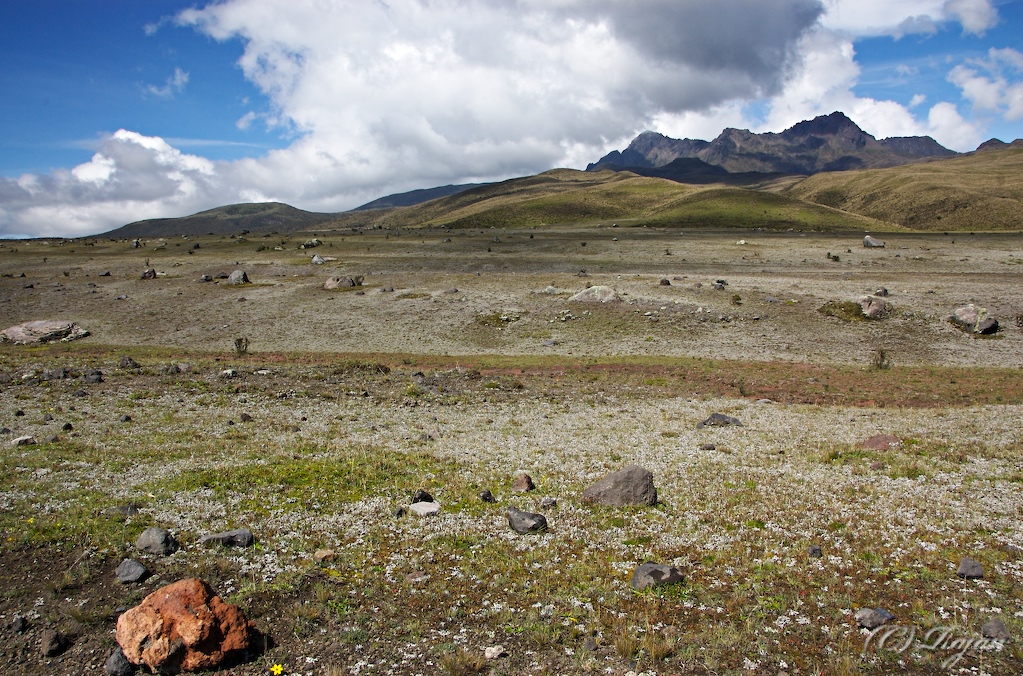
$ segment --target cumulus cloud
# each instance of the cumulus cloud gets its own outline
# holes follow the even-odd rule
[[[170,98],[183,91],[189,80],[189,73],[179,68],[175,68],[174,73],[166,80],[164,85],[160,87],[153,85],[149,85],[145,90],[150,94],[162,98]]]
[[[159,138],[145,136],[121,129],[102,141],[99,149],[90,160],[69,170],[60,170],[46,176],[28,175],[16,179],[0,178],[0,217],[4,234],[25,236],[86,235],[142,219],[165,216],[169,213],[189,213],[225,196],[215,163],[200,157],[182,153]]]
[[[970,101],[974,108],[984,111],[990,111],[1002,114],[1006,120],[1014,121],[1023,118],[1023,81],[1019,80],[1023,72],[1023,53],[1010,48],[989,50],[988,59],[975,59],[966,64],[957,65],[949,72],[948,80],[961,89],[963,97]]]

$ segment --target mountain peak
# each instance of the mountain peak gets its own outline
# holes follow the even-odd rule
[[[725,129],[711,142],[688,139],[676,140],[655,132],[646,131],[635,138],[623,152],[614,151],[586,169],[659,169],[680,158],[696,158],[734,173],[758,172],[763,173],[812,174],[820,172],[895,166],[928,159],[956,155],[929,137],[901,137],[879,141],[863,130],[844,113],[836,111],[794,125],[780,133],[754,133],[745,129]]]
[[[828,115],[819,116],[809,120],[800,122],[782,132],[782,136],[793,137],[817,136],[836,135],[842,132],[851,131],[863,134],[863,130],[842,112],[836,111]]]

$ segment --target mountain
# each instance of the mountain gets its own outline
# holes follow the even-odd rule
[[[411,206],[431,200],[456,194],[488,184],[459,184],[457,185],[448,185],[432,188],[415,190],[407,192],[394,194],[379,198],[356,208],[352,211]]]
[[[878,140],[861,129],[842,112],[834,113],[801,122],[779,133],[770,132],[759,134],[732,128],[725,129],[711,142],[688,139],[677,140],[652,132],[644,132],[635,138],[623,152],[614,151],[588,166],[586,170],[660,168],[680,158],[698,159],[732,173],[816,174],[822,172],[897,166],[928,159],[955,156],[955,152],[945,148],[929,137],[900,137]]]
[[[1010,144],[988,141],[976,151],[947,159],[888,168],[839,173],[819,173],[777,191],[790,197],[898,224],[918,230],[943,231],[970,230],[1023,230],[1023,141],[1017,140]]]
[[[187,217],[151,219],[134,222],[103,234],[103,236],[124,238],[159,237],[214,234],[218,235],[237,234],[245,230],[256,233],[282,232],[306,230],[336,219],[339,214],[307,212],[283,203],[271,202],[267,203],[237,204],[224,206],[201,212]]]

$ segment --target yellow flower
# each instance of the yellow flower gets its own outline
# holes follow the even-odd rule
[[[274,664],[270,669],[271,673],[275,676],[280,676],[283,671],[282,665],[278,664]]]

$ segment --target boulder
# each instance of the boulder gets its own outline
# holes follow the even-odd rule
[[[528,512],[509,506],[507,512],[507,517],[509,525],[512,529],[521,534],[532,532],[544,531],[549,527],[546,518],[541,514]]]
[[[985,623],[981,628],[981,633],[983,637],[996,640],[1005,641],[1010,640],[1010,634],[1004,623],[1000,619],[994,618]]]
[[[866,248],[885,248],[885,242],[881,240],[875,238],[869,235],[866,235],[863,240],[863,246]]]
[[[860,443],[861,447],[868,449],[881,451],[900,446],[902,442],[900,438],[894,435],[887,434],[873,435]]]
[[[978,308],[972,303],[955,310],[949,320],[953,325],[966,332],[978,335],[990,335],[996,333],[999,328],[999,322],[994,318],[989,316],[986,308]]]
[[[311,258],[311,264],[316,265],[322,265],[326,262],[324,258],[317,254]]]
[[[684,575],[675,567],[650,562],[646,562],[636,568],[630,580],[630,586],[637,591],[652,587],[684,582]]]
[[[83,329],[73,322],[69,322],[50,320],[36,320],[22,323],[0,331],[0,343],[9,342],[18,345],[29,345],[56,342],[70,342],[90,335],[88,331]]]
[[[418,515],[419,516],[429,516],[438,514],[441,508],[440,504],[432,501],[428,502],[416,502],[410,505],[409,510]]]
[[[891,315],[894,310],[893,304],[878,295],[869,295],[861,298],[859,302],[862,309],[863,314],[866,318],[875,320],[885,318]]]
[[[174,673],[218,668],[222,663],[244,656],[256,635],[255,629],[237,606],[224,602],[203,579],[192,578],[182,580],[158,589],[119,617],[116,624],[116,639],[129,663],[147,666],[153,673]]]
[[[363,276],[336,276],[328,279],[323,285],[323,289],[328,290],[333,290],[341,288],[353,288],[358,286],[362,286],[363,280]]]
[[[604,303],[621,301],[621,298],[615,290],[608,286],[597,285],[588,288],[575,294],[568,299],[571,302],[595,302]]]
[[[248,547],[252,545],[254,541],[253,533],[247,528],[242,528],[229,531],[221,532],[202,536],[199,540],[199,544],[206,544],[213,543],[231,547]]]
[[[139,582],[149,575],[149,572],[144,565],[134,559],[126,558],[117,567],[115,571],[118,580],[123,584]]]
[[[741,422],[736,418],[719,413],[712,413],[708,418],[697,424],[697,429],[704,429],[708,427],[743,426]]]
[[[241,270],[236,270],[231,272],[227,279],[226,283],[232,285],[238,285],[250,283],[250,281],[245,271]]]
[[[424,489],[417,489],[412,498],[411,503],[416,504],[414,503],[425,502],[430,503],[434,502],[433,496]]]
[[[854,618],[860,627],[872,630],[896,618],[895,616],[887,610],[879,608],[863,608],[856,612]]]
[[[135,665],[128,661],[120,647],[116,647],[104,664],[104,673],[107,676],[132,676],[137,670]]]
[[[178,544],[175,538],[168,530],[157,527],[151,527],[144,530],[140,535],[136,542],[136,547],[140,550],[147,553],[164,556],[175,552],[178,548]]]
[[[968,557],[962,557],[956,576],[966,579],[977,579],[985,577],[982,565],[977,561]]]
[[[52,657],[61,654],[68,646],[68,640],[62,635],[56,631],[51,629],[46,629],[41,632],[40,646],[41,652],[44,657]]]
[[[657,493],[653,481],[653,476],[651,472],[637,465],[630,465],[619,471],[610,474],[583,491],[583,502],[615,506],[640,505],[654,505],[657,501]]]
[[[535,488],[532,478],[527,474],[523,473],[516,476],[511,485],[511,490],[517,492],[524,492],[533,491]]]

